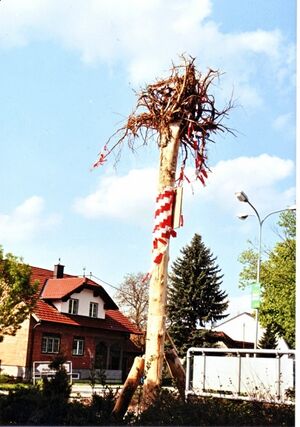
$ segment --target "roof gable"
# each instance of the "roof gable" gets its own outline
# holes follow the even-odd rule
[[[84,288],[92,289],[96,295],[101,297],[104,302],[104,309],[118,309],[118,307],[101,285],[88,278],[75,276],[67,274],[66,273],[62,279],[57,279],[53,278],[53,271],[37,267],[31,267],[31,284],[38,280],[39,284],[38,292],[41,298],[47,300],[68,298],[73,292],[79,292]]]
[[[40,321],[55,323],[75,327],[84,327],[134,334],[143,334],[124,314],[119,311],[117,306],[101,285],[88,278],[69,275],[64,273],[63,279],[54,279],[52,270],[45,269],[37,267],[31,267],[31,284],[38,280],[39,282],[38,294],[40,297],[38,300],[33,315]],[[99,295],[105,303],[106,315],[105,319],[96,318],[92,318],[85,316],[72,315],[67,313],[63,313],[59,311],[51,304],[51,300],[63,298],[76,291],[80,291],[84,288],[91,289]]]
[[[214,326],[212,329],[219,328],[219,327],[232,322],[232,321],[237,319],[238,318],[245,317],[253,319],[253,317],[250,313],[246,312],[242,312],[228,319],[223,322],[219,323],[219,324]]]

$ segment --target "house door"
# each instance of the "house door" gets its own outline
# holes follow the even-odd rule
[[[95,369],[99,369],[103,370],[107,369],[107,363],[108,349],[106,344],[102,342],[101,342],[96,345],[95,356]]]

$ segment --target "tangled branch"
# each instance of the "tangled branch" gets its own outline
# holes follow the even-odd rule
[[[208,141],[213,142],[212,135],[221,132],[233,132],[221,122],[227,115],[232,106],[231,102],[221,110],[216,109],[214,96],[209,93],[210,86],[215,79],[219,77],[219,72],[210,69],[204,77],[195,67],[194,63],[195,59],[187,59],[183,57],[184,65],[172,66],[170,78],[159,80],[153,84],[149,85],[139,93],[135,111],[129,116],[125,125],[119,129],[108,141],[94,166],[98,166],[104,163],[111,152],[126,139],[130,148],[134,150],[134,144],[137,138],[141,138],[145,145],[155,133],[160,147],[162,134],[170,131],[170,125],[175,122],[180,124],[180,144],[183,155],[183,160],[179,180],[183,179],[186,162],[189,154],[194,158],[196,175],[203,184],[207,176],[206,153],[206,145]],[[118,135],[120,136],[110,149],[109,146],[111,142]]]

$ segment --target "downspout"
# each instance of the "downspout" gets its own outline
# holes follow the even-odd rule
[[[37,322],[32,328],[30,332],[30,348],[28,360],[28,370],[29,376],[28,374],[28,379],[31,379],[32,377],[33,356],[34,343],[35,331],[36,327],[41,326],[41,322],[39,319]]]

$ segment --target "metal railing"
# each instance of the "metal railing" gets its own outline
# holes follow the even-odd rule
[[[292,395],[295,389],[295,350],[279,351],[281,350],[208,348],[190,348],[187,353],[186,378],[186,396],[193,394],[201,396],[210,396],[249,400],[275,401],[278,402],[293,403]]]

